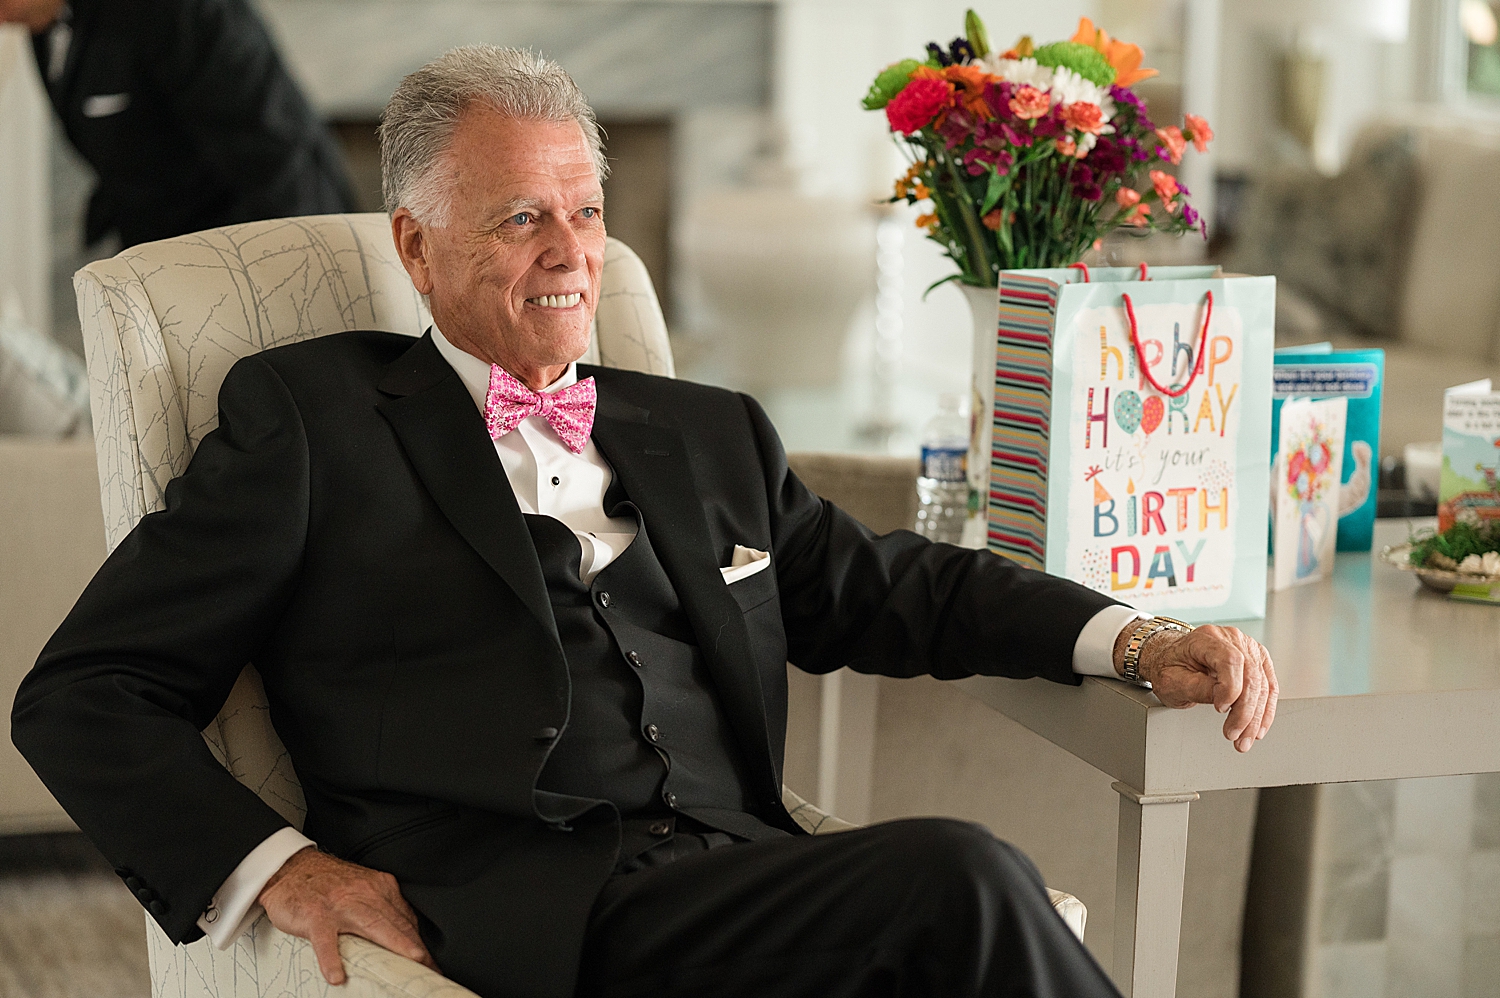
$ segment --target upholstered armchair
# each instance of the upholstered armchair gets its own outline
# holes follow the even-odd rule
[[[184,471],[197,444],[216,425],[218,388],[229,367],[241,356],[319,335],[362,327],[420,335],[431,318],[397,259],[384,214],[294,218],[237,225],[139,246],[81,270],[74,278],[89,367],[98,467],[107,543],[112,550],[145,514],[163,507],[166,483]],[[362,998],[473,998],[469,990],[358,937],[340,937],[351,982],[334,992],[325,984],[306,941],[279,932],[263,917],[228,951],[218,951],[205,939],[175,947],[148,916],[147,925],[153,993],[181,998],[282,998],[335,995]],[[601,297],[587,361],[673,377],[674,367],[662,313],[643,263],[627,246],[611,238],[606,249]],[[223,709],[203,734],[218,760],[295,826],[301,827],[306,805],[292,764],[270,723],[264,691],[254,667],[247,665]],[[794,818],[810,832],[823,833],[851,828],[788,792],[784,799]],[[1081,937],[1084,906],[1057,892],[1053,903]]]

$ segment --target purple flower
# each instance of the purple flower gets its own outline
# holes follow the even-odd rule
[[[953,108],[948,113],[946,119],[937,131],[944,139],[946,148],[951,150],[960,145],[972,135],[975,129],[976,122],[972,115],[960,108]]]
[[[1179,178],[1177,182],[1177,186],[1180,193],[1186,196],[1191,196],[1191,191],[1186,186],[1181,183]]]
[[[950,43],[949,52],[952,64],[966,64],[972,61],[974,57],[973,49],[967,39],[963,37],[957,37]]]
[[[967,172],[971,175],[980,176],[987,172],[984,166],[987,164],[995,168],[995,172],[1002,176],[1006,174],[1013,162],[1013,157],[1007,152],[977,147],[966,152],[963,159]]]
[[[1072,180],[1074,193],[1079,197],[1087,201],[1096,202],[1102,199],[1102,189],[1099,184],[1095,183],[1093,170],[1087,165],[1080,164],[1073,169]]]
[[[1123,173],[1128,165],[1128,160],[1121,146],[1108,138],[1101,137],[1087,158],[1088,164],[1095,170],[1102,174]]]
[[[1111,97],[1118,106],[1128,107],[1132,109],[1139,125],[1147,131],[1154,131],[1155,127],[1148,115],[1145,102],[1131,89],[1113,85],[1109,88]]]
[[[994,120],[981,123],[977,126],[974,139],[976,144],[998,151],[1004,149],[1008,146],[1029,147],[1033,141],[1029,133],[1019,130],[1004,122]]]

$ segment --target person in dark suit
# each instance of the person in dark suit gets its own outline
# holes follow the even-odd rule
[[[85,219],[85,242],[92,244],[113,231],[125,246],[237,222],[354,210],[354,198],[338,146],[286,70],[265,27],[244,0],[0,0],[0,22],[22,23],[32,31],[35,56],[50,100],[70,142],[99,175]]]
[[[1172,633],[1100,594],[985,553],[929,542],[906,530],[878,537],[798,481],[764,412],[751,398],[718,388],[575,363],[586,350],[603,267],[603,159],[592,111],[562,69],[529,53],[479,46],[457,49],[402,81],[381,126],[386,193],[397,250],[435,320],[420,340],[383,332],[341,333],[250,356],[233,366],[219,392],[220,418],[166,498],[113,552],[21,686],[13,712],[13,740],[173,941],[229,944],[263,908],[274,925],[311,941],[328,981],[344,981],[336,934],[352,932],[436,968],[483,996],[1115,996],[1113,985],[1053,910],[1031,862],[978,825],[941,819],[898,821],[825,837],[803,835],[780,803],[789,661],[816,674],[844,667],[890,676],[987,674],[1077,683],[1079,671],[1115,674],[1137,636],[1140,670],[1166,704],[1213,703],[1228,714],[1224,733],[1244,752],[1272,724],[1276,677],[1263,648],[1231,627]],[[301,834],[217,763],[200,737],[247,661],[255,662],[308,801]]]

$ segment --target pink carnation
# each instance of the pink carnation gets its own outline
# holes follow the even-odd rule
[[[1181,192],[1175,177],[1161,170],[1151,170],[1149,174],[1156,192],[1166,210],[1171,213],[1175,208],[1174,199]]]
[[[928,77],[915,77],[886,105],[886,115],[893,131],[908,135],[918,131],[932,122],[939,112],[950,105],[954,89],[952,83]]]
[[[1180,128],[1176,126],[1168,126],[1157,129],[1155,134],[1169,154],[1171,162],[1176,165],[1182,162],[1187,143]]]
[[[1047,93],[1030,86],[1022,86],[1017,90],[1008,103],[1009,110],[1017,117],[1024,120],[1040,118],[1047,114],[1051,106],[1050,98]]]
[[[1203,117],[1186,113],[1185,120],[1187,127],[1186,135],[1192,142],[1198,153],[1206,152],[1209,143],[1214,137],[1214,132]]]
[[[1080,132],[1098,135],[1102,132],[1105,123],[1101,108],[1095,103],[1079,101],[1064,106],[1061,111],[1062,118],[1068,127]]]

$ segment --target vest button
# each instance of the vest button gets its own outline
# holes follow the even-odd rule
[[[664,791],[663,798],[669,807],[676,807],[678,798],[672,791]]]
[[[659,821],[651,824],[648,830],[651,835],[658,836],[667,836],[671,831],[671,826],[669,822],[665,821]]]
[[[597,598],[600,606],[605,608],[609,607],[611,601],[609,593],[606,591],[602,591],[598,593]]]
[[[558,728],[548,726],[541,729],[536,734],[535,739],[537,742],[546,743],[555,740],[559,734]]]
[[[653,743],[660,742],[660,729],[654,724],[648,724],[645,730],[646,737]]]
[[[632,650],[627,653],[627,659],[631,665],[637,668],[642,668],[644,663],[638,652]]]

